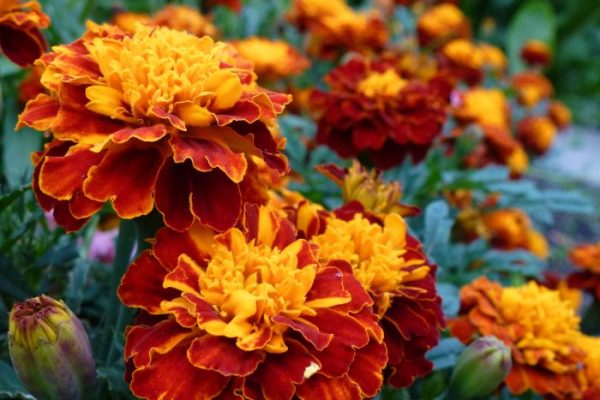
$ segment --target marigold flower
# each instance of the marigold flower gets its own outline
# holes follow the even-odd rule
[[[141,13],[127,12],[117,12],[113,18],[113,22],[116,26],[124,31],[132,33],[137,29],[137,24],[148,25],[152,25],[152,19],[149,15]]]
[[[541,395],[556,398],[580,398],[586,382],[581,366],[585,357],[584,351],[575,344],[579,334],[579,319],[571,306],[560,298],[558,293],[532,282],[520,287],[504,288],[497,283],[489,281],[486,277],[481,277],[461,289],[461,306],[459,318],[449,321],[451,333],[464,343],[469,343],[478,335],[494,335],[511,348],[513,366],[505,382],[511,393],[519,395],[530,389]]]
[[[294,0],[288,18],[301,29],[309,31],[311,42],[308,47],[316,54],[330,58],[340,55],[340,48],[364,54],[372,54],[383,48],[388,39],[388,32],[383,18],[375,11],[368,13],[357,13],[343,0],[332,0],[328,1],[316,0]]]
[[[279,40],[273,40],[257,37],[250,37],[232,43],[238,51],[240,55],[253,63],[255,71],[261,79],[270,80],[274,80],[302,73],[309,66],[309,61],[304,57],[287,42]]]
[[[471,35],[469,21],[459,8],[455,4],[444,3],[431,8],[419,17],[417,26],[418,32],[419,43],[424,46],[432,45],[436,47],[441,44],[446,40],[454,38],[463,38],[468,39]]]
[[[355,58],[335,69],[325,78],[330,87],[330,92],[315,91],[313,98],[314,108],[318,115],[317,142],[328,145],[342,157],[349,158],[365,154],[377,168],[388,168],[400,163],[407,154],[417,160],[421,159],[439,134],[446,119],[446,110],[450,90],[449,83],[441,78],[423,82],[402,79],[389,63]]]
[[[420,210],[418,207],[401,204],[402,190],[399,182],[384,182],[379,171],[374,169],[369,171],[364,168],[357,160],[353,160],[352,167],[345,169],[340,168],[334,164],[321,165],[316,168],[329,178],[342,189],[342,199],[344,204],[355,202],[359,202],[366,213],[371,214],[377,218],[383,218],[386,214],[396,213],[402,216],[415,215],[419,214]]]
[[[573,273],[568,277],[568,284],[572,287],[589,290],[593,292],[597,299],[600,299],[600,243],[594,244],[586,244],[578,245],[572,248],[569,253],[569,258],[575,267],[581,270]]]
[[[278,153],[284,141],[274,137],[269,127],[290,100],[289,96],[265,90],[256,85],[254,72],[244,65],[230,64],[237,61],[227,46],[208,37],[198,38],[187,33],[164,28],[140,27],[131,37],[114,27],[92,26],[83,38],[69,45],[56,47],[54,52],[43,57],[39,63],[44,69],[41,82],[51,94],[41,94],[29,103],[19,118],[19,127],[26,125],[41,131],[49,130],[55,139],[34,156],[35,169],[33,186],[38,200],[46,211],[53,209],[57,222],[68,230],[77,230],[109,200],[120,218],[132,218],[149,213],[155,206],[162,214],[167,225],[175,230],[185,230],[191,226],[195,217],[215,229],[223,231],[237,223],[244,202],[267,202],[266,188],[254,184],[256,169],[252,157],[262,158],[268,166],[282,173],[288,169],[285,157]]]
[[[546,240],[542,234],[533,229],[531,222],[526,213],[519,209],[498,209],[485,214],[481,217],[486,228],[488,236],[493,246],[502,249],[509,250],[519,248],[527,249],[540,258],[547,258],[548,254],[548,245]]]
[[[493,71],[500,72],[506,70],[507,64],[507,60],[506,56],[503,51],[499,48],[495,46],[484,43],[478,44],[478,48],[483,60],[483,65]]]
[[[345,219],[334,216],[328,218],[325,232],[311,238],[311,242],[319,246],[319,258],[323,261],[339,259],[349,261],[357,278],[375,301],[375,309],[381,319],[380,323],[385,333],[385,341],[389,355],[389,384],[399,387],[411,386],[415,378],[427,375],[432,370],[432,363],[425,358],[425,353],[439,342],[439,329],[445,325],[440,306],[441,301],[436,292],[434,275],[436,267],[429,265],[419,243],[407,233],[407,227],[402,217],[393,213],[385,216],[381,224],[371,222],[360,213]]]
[[[290,223],[268,208],[247,207],[242,230],[234,228],[215,236],[199,224],[182,233],[165,228],[159,231],[152,250],[146,251],[130,266],[119,287],[119,296],[126,305],[140,308],[161,318],[155,324],[131,326],[127,332],[125,356],[132,370],[130,386],[136,396],[150,399],[199,397],[288,399],[296,398],[332,398],[357,399],[375,396],[382,384],[382,370],[388,360],[382,333],[371,307],[373,302],[353,276],[350,266],[345,261],[319,262],[316,257],[317,249],[304,240],[298,239]]]
[[[557,132],[557,129],[553,122],[548,118],[543,116],[529,116],[522,119],[519,123],[517,129],[517,133],[519,138],[527,148],[538,154],[543,154],[549,149],[553,142]]]
[[[516,74],[512,77],[511,82],[512,87],[517,91],[517,98],[520,103],[525,106],[530,107],[537,105],[540,101],[549,97],[553,94],[553,88],[550,82],[541,74],[534,72],[521,72],[523,73]]]
[[[559,101],[552,101],[549,106],[548,111],[548,115],[550,118],[559,129],[563,129],[569,125],[570,125],[572,118],[571,112],[567,106],[563,103]]]
[[[551,62],[552,58],[552,54],[551,50],[545,42],[538,40],[528,40],[522,47],[520,53],[522,59],[527,63],[533,65],[539,65],[546,66]]]
[[[454,110],[454,114],[457,119],[464,123],[477,123],[483,126],[492,126],[508,130],[510,126],[510,110],[508,102],[503,92],[498,89],[488,89],[480,87],[476,87],[468,90],[460,94],[460,99]]]
[[[442,47],[440,51],[442,68],[446,69],[451,75],[455,76],[459,79],[463,79],[470,84],[474,84],[480,81],[483,75],[482,70],[485,64],[485,60],[483,52],[472,42],[465,39],[454,39]]]
[[[0,49],[4,55],[19,66],[24,67],[31,64],[45,52],[47,46],[46,41],[39,29],[47,28],[50,24],[50,18],[43,12],[41,7],[37,0],[3,0],[0,6]]]
[[[555,272],[545,271],[544,274],[544,280],[539,283],[544,286],[557,291],[562,300],[570,304],[575,311],[578,311],[583,303],[583,294],[581,290],[569,286],[568,279],[562,277]]]

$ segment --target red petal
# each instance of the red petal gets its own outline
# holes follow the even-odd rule
[[[232,108],[224,111],[216,115],[218,125],[222,126],[227,125],[235,121],[244,121],[248,123],[252,123],[256,121],[260,118],[261,112],[260,107],[250,101],[238,101]]]
[[[211,304],[208,303],[198,296],[192,293],[184,293],[183,297],[189,301],[194,305],[197,319],[198,323],[200,323],[217,320],[222,320]]]
[[[129,127],[122,129],[116,132],[111,136],[111,140],[116,143],[122,144],[133,138],[139,139],[140,141],[147,142],[155,142],[167,135],[167,131],[164,125],[160,124],[146,127],[133,128]]]
[[[225,388],[230,378],[224,376],[216,372],[199,369],[191,365],[187,359],[185,346],[180,346],[163,355],[156,355],[148,367],[142,368],[134,371],[130,387],[134,395],[143,398],[161,400],[177,400],[193,398],[208,399],[215,397]]]
[[[76,151],[61,157],[46,157],[41,167],[39,182],[40,189],[46,194],[58,200],[70,200],[74,192],[80,190],[89,170],[92,166],[97,165],[103,158],[104,153],[96,153],[86,149]]]
[[[176,289],[182,292],[200,293],[200,288],[199,284],[200,278],[200,273],[199,266],[196,265],[193,260],[189,258],[186,254],[182,254],[178,259],[177,266],[165,276],[163,286]]]
[[[178,325],[176,321],[172,319],[168,319],[151,326],[137,325],[130,328],[127,333],[124,355],[125,359],[133,358],[134,364],[137,368],[149,365],[154,353],[164,354],[170,351],[181,342],[193,334],[193,332]]]
[[[328,378],[322,375],[318,374],[309,379],[302,385],[298,387],[297,394],[300,399],[307,400],[319,399],[320,400],[338,400],[342,399],[347,400],[361,399],[360,391],[356,385],[352,383],[348,377],[336,378]]]
[[[148,214],[153,209],[154,201],[152,195],[157,174],[164,159],[159,148],[151,147],[123,146],[123,148],[110,149],[100,164],[90,169],[88,176],[84,183],[84,191],[86,195],[94,200],[104,202],[108,200],[112,200],[115,211],[119,217],[129,219]]]
[[[369,344],[357,352],[351,367],[348,373],[348,375],[353,381],[359,385],[364,397],[374,397],[380,391],[383,381],[383,376],[382,372],[388,360],[386,347],[383,343],[379,343],[372,339]]]
[[[202,223],[218,231],[222,232],[234,226],[237,222],[240,216],[242,208],[242,202],[241,193],[238,185],[230,181],[226,175],[217,169],[207,173],[198,173],[193,176],[191,185],[192,189],[192,210],[195,216],[199,218]]]
[[[163,313],[160,307],[161,301],[173,299],[178,296],[178,292],[172,289],[163,289],[163,281],[168,271],[152,256],[150,251],[146,250],[129,266],[129,268],[123,276],[118,291],[119,297],[124,304],[130,307],[142,308],[153,314]]]
[[[176,163],[182,163],[187,159],[191,160],[192,164],[196,170],[203,172],[207,172],[217,168],[226,174],[233,182],[238,183],[242,181],[247,169],[246,156],[242,153],[237,153],[226,147],[214,141],[199,138],[187,137],[183,135],[172,135],[170,142],[173,152],[173,158]]]
[[[3,24],[0,28],[0,47],[5,56],[12,61],[22,67],[30,65],[43,54],[47,46],[43,37],[39,31],[35,28],[26,30],[14,29]]]
[[[78,230],[85,225],[90,218],[86,218],[80,219],[75,217],[70,211],[69,202],[63,201],[58,201],[54,206],[53,216],[57,224],[65,229],[66,232],[73,232]]]
[[[369,336],[365,328],[356,320],[342,313],[329,309],[322,309],[314,316],[308,316],[304,318],[316,325],[321,332],[326,333],[330,333],[334,335],[335,339],[344,344],[360,348],[366,345],[369,341]]]
[[[199,263],[208,259],[208,252],[212,244],[213,236],[213,232],[197,223],[190,230],[183,232],[177,232],[167,228],[163,228],[159,230],[153,248],[154,256],[161,262],[164,267],[170,271],[176,267],[180,254],[187,254],[190,258]]]
[[[180,165],[176,164],[171,160],[167,160],[161,168],[158,175],[155,188],[155,199],[156,207],[163,216],[165,224],[172,229],[179,231],[184,231],[190,228],[194,222],[194,217],[191,211],[190,202],[189,171],[188,165]]]
[[[333,335],[320,332],[317,326],[305,321],[293,320],[282,315],[277,315],[272,318],[273,321],[287,326],[299,333],[318,350],[322,350],[329,345],[333,337]]]
[[[205,335],[194,339],[187,353],[188,359],[192,365],[202,369],[214,370],[226,376],[246,376],[254,372],[258,366],[264,359],[265,353],[261,351],[245,351],[238,348],[235,344],[235,340],[215,336]]]
[[[75,218],[80,219],[88,218],[90,217],[102,209],[104,203],[95,201],[86,197],[82,192],[80,188],[74,192],[71,200],[69,203],[69,209],[71,213]]]
[[[349,298],[350,294],[345,290],[343,282],[344,278],[342,273],[338,268],[331,267],[320,268],[315,278],[315,279],[311,288],[307,295],[306,301],[308,302],[321,299],[336,298]]]
[[[58,113],[59,107],[58,101],[45,94],[40,93],[33,99],[27,102],[25,109],[19,116],[19,120],[17,125],[17,129],[27,126],[39,131],[44,131],[49,129],[52,122]]]
[[[288,349],[285,353],[277,354],[269,354],[265,362],[261,364],[256,373],[251,376],[248,379],[260,385],[265,399],[291,399],[294,394],[295,388],[295,384],[300,384],[305,380],[304,375],[307,368],[313,364],[319,364],[318,360],[310,355],[310,353],[298,342],[291,340],[286,341]]]

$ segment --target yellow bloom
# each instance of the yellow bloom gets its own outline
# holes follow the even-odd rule
[[[390,300],[390,292],[394,292],[409,282],[421,279],[429,273],[430,269],[424,258],[407,258],[406,225],[402,217],[396,214],[390,214],[385,217],[383,226],[372,223],[358,213],[350,222],[335,218],[328,219],[325,232],[311,239],[320,247],[319,257],[324,260],[342,259],[348,261],[353,267],[355,276],[369,292],[381,297],[379,301],[380,313],[385,312]]]
[[[470,41],[465,39],[454,39],[442,48],[442,54],[453,63],[459,66],[477,70],[481,69],[485,62],[484,55],[481,50]]]
[[[418,24],[419,40],[422,45],[426,45],[435,40],[439,40],[453,36],[466,37],[470,37],[470,30],[468,20],[459,8],[453,4],[445,3],[433,7],[419,17]]]
[[[408,82],[402,78],[394,71],[396,70],[390,68],[383,72],[377,72],[375,71],[370,73],[362,80],[358,83],[357,90],[369,98],[392,97],[396,97]]]
[[[512,173],[517,174],[522,174],[527,171],[529,164],[529,159],[527,154],[522,147],[517,147],[511,152],[506,161],[506,164]]]
[[[284,41],[278,40],[270,40],[265,38],[255,37],[250,37],[242,40],[233,42],[233,44],[240,54],[242,56],[253,63],[255,72],[262,78],[274,80],[283,77],[300,74],[307,68],[309,63],[307,59],[298,53],[291,45]]]
[[[455,111],[456,117],[466,122],[475,122],[484,125],[488,125],[508,129],[509,125],[509,110],[508,102],[503,92],[497,89],[473,88],[464,93],[462,97],[462,103]]]
[[[542,154],[548,150],[552,144],[557,133],[557,129],[553,122],[550,118],[542,116],[528,116],[521,120],[518,125],[517,129],[519,137],[526,147],[538,154]]]
[[[583,349],[586,353],[584,370],[588,381],[588,391],[585,395],[590,395],[590,399],[597,398],[591,396],[600,396],[600,337],[593,337],[584,335],[580,335],[575,342],[577,346]]]
[[[507,64],[507,60],[505,55],[503,51],[499,48],[495,46],[484,43],[482,43],[477,46],[483,58],[483,64],[493,70],[502,71],[506,69]]]

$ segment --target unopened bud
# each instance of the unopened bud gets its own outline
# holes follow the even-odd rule
[[[486,336],[476,340],[467,347],[459,357],[450,381],[450,386],[447,398],[466,400],[485,396],[489,394],[499,386],[509,373],[512,367],[511,354],[510,350],[507,346],[494,336]]]
[[[44,295],[13,305],[9,320],[9,351],[13,365],[23,385],[39,400],[52,399],[70,400],[75,399],[83,399],[94,385],[96,376],[95,365],[88,337],[80,321],[63,302]]]

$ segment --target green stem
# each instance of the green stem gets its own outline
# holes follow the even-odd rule
[[[596,298],[592,304],[585,313],[582,319],[581,326],[581,330],[585,333],[591,335],[597,335],[600,331],[600,302]]]
[[[129,264],[136,241],[136,222],[128,220],[122,220],[120,226],[116,247],[115,259],[113,265],[112,276],[108,302],[104,317],[104,324],[101,343],[99,349],[99,354],[106,355],[106,360],[107,366],[112,356],[112,345],[115,333],[119,331],[115,329],[121,313],[120,308],[124,308],[121,304],[117,294],[117,289],[121,279]]]

